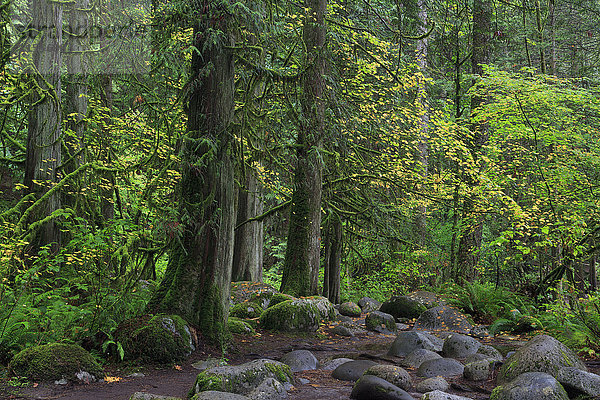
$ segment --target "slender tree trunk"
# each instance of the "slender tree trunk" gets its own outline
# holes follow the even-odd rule
[[[426,82],[429,66],[427,58],[428,54],[428,44],[429,38],[425,37],[417,42],[416,51],[417,62],[423,78],[419,83],[417,91],[418,107],[420,118],[420,125],[418,142],[419,160],[421,171],[421,176],[425,179],[428,175],[429,147],[428,137],[429,135],[429,124],[430,118]],[[416,215],[415,225],[418,242],[421,247],[425,247],[427,240],[427,208],[424,206],[419,206]],[[418,0],[419,35],[424,35],[427,31],[428,15],[427,6],[424,0]]]
[[[33,55],[33,63],[36,69],[34,77],[39,88],[37,93],[33,94],[33,104],[28,116],[28,127],[27,150],[24,183],[30,191],[41,195],[47,191],[61,178],[58,168],[61,158],[61,92],[60,69],[62,58],[61,48],[62,42],[62,3],[46,0],[32,0],[32,23],[31,28],[37,35],[38,40]],[[36,243],[32,244],[34,248],[52,243],[55,251],[60,247],[60,232],[53,219],[44,225]],[[43,211],[33,218],[40,219],[48,216],[53,212],[61,208],[60,194],[56,193],[47,199]]]
[[[477,274],[475,268],[479,260],[478,252],[480,248],[482,236],[483,220],[482,216],[477,214],[475,200],[469,193],[465,198],[463,204],[463,220],[467,223],[460,238],[457,257],[457,265],[464,279],[473,280]],[[473,45],[472,56],[472,74],[482,76],[484,72],[482,65],[489,63],[489,44],[491,33],[491,0],[475,0],[473,7],[473,18],[472,41]],[[470,149],[474,159],[478,159],[488,139],[488,130],[486,124],[470,124],[473,137]],[[471,99],[471,112],[475,110],[486,100],[475,93]],[[467,178],[469,185],[475,185],[476,183]]]
[[[233,46],[233,38],[228,29],[229,18],[218,19],[206,18],[194,26],[194,45],[202,54],[193,53],[189,103],[187,136],[183,140],[181,152],[182,162],[182,178],[180,186],[180,215],[183,233],[172,245],[169,262],[164,278],[155,296],[148,305],[148,310],[152,312],[162,311],[178,314],[200,329],[204,337],[225,346],[224,340],[227,336],[226,324],[229,307],[229,294],[232,270],[236,196],[231,148],[232,135],[229,130],[234,104],[234,61],[232,53],[225,46]],[[225,38],[224,42],[214,42],[212,36],[216,30],[220,30]],[[207,15],[221,13],[218,4],[210,3]]]
[[[320,257],[320,235],[322,180],[322,161],[319,152],[322,145],[324,130],[324,113],[325,109],[324,84],[325,61],[323,55],[326,30],[325,26],[326,0],[305,0],[305,6],[307,14],[303,30],[304,41],[306,46],[307,69],[303,75],[302,112],[301,121],[297,138],[297,163],[295,173],[287,247],[284,263],[281,291],[296,296],[317,294]]]
[[[535,4],[536,16],[536,24],[538,36],[538,40],[540,63],[540,70],[542,74],[546,74],[545,50],[544,41],[545,40],[544,35],[544,23],[542,20],[541,12],[541,8],[539,0],[536,0]]]
[[[86,80],[87,65],[85,52],[88,48],[89,40],[89,29],[88,16],[89,0],[78,0],[71,4],[68,26],[69,37],[67,43],[66,65],[68,74],[65,89],[67,97],[67,114],[70,116],[66,124],[69,129],[69,134],[65,136],[64,142],[66,146],[64,153],[63,170],[65,174],[72,172],[85,161],[84,148],[84,135],[86,127],[84,119],[87,113],[88,103],[88,88]],[[68,189],[63,198],[66,206],[74,208],[76,197]]]
[[[338,215],[334,214],[329,216],[325,236],[325,254],[324,271],[323,296],[328,298],[333,304],[340,304],[341,269],[342,243],[342,238],[343,228],[341,220]]]
[[[263,221],[254,221],[246,224],[237,229],[235,233],[235,239],[232,281],[240,281],[244,280],[248,281],[261,282],[263,278],[263,254],[264,236]],[[263,189],[261,184],[253,173],[247,173],[246,186],[239,191],[237,218],[238,225],[248,219],[262,214],[264,209],[264,204],[262,195]]]
[[[555,0],[550,0],[549,3],[550,22],[551,36],[551,57],[550,62],[551,74],[556,76],[558,72],[557,71],[557,55],[556,32],[556,19]]]

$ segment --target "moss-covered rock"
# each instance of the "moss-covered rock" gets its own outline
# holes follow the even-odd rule
[[[368,314],[365,318],[365,325],[367,330],[382,333],[393,333],[397,331],[397,327],[393,316],[389,314],[378,311],[373,311]]]
[[[249,301],[245,301],[235,305],[230,308],[230,313],[229,315],[234,317],[243,319],[248,318],[256,318],[260,316],[264,309],[260,304],[253,302]]]
[[[243,281],[238,282],[232,282],[231,287],[230,298],[233,305],[250,300],[263,299],[261,298],[269,299],[274,294],[279,292],[276,289],[269,285],[261,282]],[[268,305],[262,304],[262,300],[257,302],[264,308]]]
[[[115,338],[123,347],[126,359],[138,359],[165,364],[179,361],[190,355],[195,348],[190,329],[185,321],[177,315],[158,314],[154,316],[146,315],[129,320],[121,324],[115,333]]]
[[[337,311],[332,303],[326,297],[320,296],[312,296],[304,298],[303,299],[315,305],[319,311],[321,316],[320,318],[323,320],[336,320],[338,315],[338,311]]]
[[[233,317],[229,317],[228,322],[228,329],[231,333],[244,334],[250,334],[254,335],[256,333],[254,329],[251,325],[244,321],[238,318]]]
[[[321,314],[316,306],[312,303],[305,300],[296,299],[294,300],[287,300],[274,306],[270,307],[263,312],[260,317],[260,324],[261,328],[284,331],[304,331],[308,332],[317,330],[320,324],[321,318]]]
[[[362,312],[361,308],[356,303],[352,302],[345,302],[341,304],[340,303],[339,310],[340,314],[345,316],[354,317],[360,317]]]
[[[214,391],[227,392],[239,394],[247,394],[251,392],[267,379],[272,378],[283,384],[293,383],[293,377],[288,365],[279,362],[266,359],[262,359],[252,361],[248,363],[237,366],[225,366],[210,368],[198,374],[196,381],[189,395],[190,398],[197,393],[213,390]]]
[[[296,299],[292,296],[287,294],[281,293],[274,293],[270,300],[269,307],[272,307],[278,304],[288,300],[292,300]]]
[[[408,296],[397,296],[383,303],[380,308],[380,311],[385,313],[390,314],[396,318],[418,318],[423,312],[427,310],[427,307],[416,299],[409,298]]]
[[[11,361],[9,365],[9,369],[14,375],[27,377],[29,379],[43,381],[53,381],[63,379],[75,382],[79,379],[75,375],[83,370],[98,379],[104,376],[103,370],[90,354],[80,346],[60,343],[54,343],[45,345],[37,346],[26,349],[17,354]]]
[[[497,379],[499,384],[511,381],[520,375],[527,372],[541,372],[556,376],[559,370],[564,367],[574,367],[587,372],[587,368],[574,352],[556,339],[547,335],[539,335],[533,338],[508,358],[501,368]]]
[[[316,331],[322,321],[333,320],[336,316],[336,311],[332,304],[325,298],[319,297],[310,297],[301,299],[287,300],[274,306],[270,307],[263,312],[260,317],[260,326],[266,329],[295,332],[293,331],[311,332]]]

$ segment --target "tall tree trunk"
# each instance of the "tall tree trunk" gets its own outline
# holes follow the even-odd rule
[[[323,142],[325,101],[324,94],[324,82],[325,60],[323,56],[326,30],[325,26],[326,0],[305,0],[306,17],[303,29],[304,42],[306,46],[306,58],[307,68],[303,76],[302,113],[297,140],[297,163],[295,173],[287,247],[284,263],[281,291],[296,296],[316,295],[318,287],[318,275],[320,260],[320,236],[322,177],[322,162],[319,152]]]
[[[86,127],[84,119],[86,115],[88,106],[88,90],[86,79],[87,66],[85,52],[88,48],[89,40],[89,25],[88,18],[89,0],[78,0],[71,4],[68,26],[69,37],[67,43],[66,65],[68,74],[65,89],[67,97],[67,115],[69,115],[66,125],[70,131],[64,141],[66,148],[64,153],[63,170],[65,174],[72,172],[84,162],[84,135]],[[63,197],[65,205],[71,208],[75,207],[75,196],[67,191]]]
[[[245,224],[236,230],[235,236],[232,281],[240,281],[244,280],[248,281],[261,282],[263,278],[263,254],[264,236],[263,221],[256,221]],[[239,191],[237,218],[238,225],[250,218],[255,217],[263,213],[264,207],[262,195],[263,189],[261,184],[253,173],[247,173],[246,186]]]
[[[27,150],[24,183],[31,191],[40,195],[48,191],[60,178],[58,167],[61,160],[61,93],[60,68],[62,61],[61,47],[62,43],[62,4],[48,0],[32,0],[32,23],[31,28],[38,36],[38,41],[33,54],[33,63],[36,69],[34,77],[39,88],[37,93],[33,94],[33,104],[28,116],[28,127]],[[56,251],[60,243],[60,232],[53,219],[45,223],[38,238],[37,243],[32,244],[34,249],[52,243]],[[61,207],[60,193],[55,193],[46,200],[44,209],[33,218],[40,219],[48,216]]]
[[[475,268],[479,260],[478,252],[481,244],[483,221],[482,217],[475,212],[475,201],[470,193],[466,195],[463,204],[463,218],[466,223],[460,238],[457,259],[457,265],[462,276],[467,279],[472,280],[476,274]],[[481,76],[484,72],[481,65],[489,63],[489,43],[491,36],[491,0],[475,0],[473,7],[473,17],[472,40],[473,46],[471,63],[473,75]],[[479,159],[488,138],[488,130],[486,124],[472,124],[470,128],[473,133],[473,137],[470,149],[474,159]],[[485,100],[475,93],[471,99],[471,112],[477,109]],[[472,181],[468,177],[469,185],[473,186],[477,183]]]
[[[341,219],[338,215],[332,213],[328,219],[327,226],[325,232],[325,250],[323,296],[328,298],[333,304],[340,304],[341,269],[342,243],[342,238],[343,228]]]
[[[418,41],[416,47],[416,53],[417,61],[422,77],[417,89],[418,108],[420,116],[420,125],[418,142],[419,160],[421,171],[421,176],[425,178],[428,174],[429,148],[428,138],[429,134],[429,124],[430,118],[426,82],[429,67],[427,58],[428,54],[428,37],[425,37]],[[424,205],[417,208],[415,225],[418,243],[422,247],[426,246],[427,238],[427,209]],[[418,0],[419,35],[424,35],[427,31],[428,15],[427,6],[424,0]]]
[[[556,19],[555,0],[549,0],[550,25],[551,33],[550,31],[551,41],[551,55],[550,62],[551,74],[557,76],[557,54],[556,31]]]
[[[180,215],[183,233],[172,245],[169,262],[164,278],[156,294],[147,307],[150,312],[162,311],[178,314],[200,329],[204,337],[225,346],[224,340],[227,336],[226,322],[228,317],[236,206],[230,127],[234,104],[234,59],[231,51],[226,48],[234,44],[232,36],[228,29],[230,18],[208,18],[209,15],[225,15],[216,3],[209,2],[207,16],[194,27],[194,46],[201,53],[193,52],[190,87],[187,135],[181,144],[182,176],[180,187]],[[225,40],[214,40],[215,31],[220,31]]]

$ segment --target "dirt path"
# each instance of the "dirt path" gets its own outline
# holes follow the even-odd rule
[[[184,364],[160,369],[149,367],[143,369],[144,377],[126,377],[126,373],[109,367],[108,372],[109,376],[120,378],[119,381],[109,383],[105,382],[94,383],[87,385],[69,385],[39,384],[35,387],[15,388],[6,387],[6,381],[0,388],[0,399],[118,400],[128,400],[134,392],[144,392],[185,398],[193,384],[198,371],[191,366],[194,362],[211,357],[220,357],[214,350],[204,349],[193,354]],[[318,334],[304,335],[290,335],[263,331],[258,337],[235,335],[235,345],[227,356],[229,363],[235,365],[259,358],[279,359],[282,355],[292,350],[305,349],[312,351],[321,362],[340,357],[372,359],[382,363],[395,363],[400,360],[388,357],[384,354],[396,336],[367,333],[348,338],[328,334],[326,329]],[[292,400],[336,400],[349,399],[353,383],[336,380],[331,377],[331,371],[315,370],[295,374],[295,379],[302,378],[309,381],[305,384],[297,384],[289,393]],[[477,384],[457,378],[449,380],[452,384],[452,388],[449,392],[476,399],[487,399],[493,386],[493,379]],[[523,343],[519,338],[492,338],[484,342],[507,349],[517,347]],[[408,371],[415,378],[414,371]],[[598,373],[597,366],[592,372]]]

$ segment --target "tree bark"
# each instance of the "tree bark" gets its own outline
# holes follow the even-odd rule
[[[200,329],[204,337],[224,347],[226,338],[233,251],[236,195],[231,150],[232,136],[229,129],[234,107],[234,59],[231,51],[225,48],[233,45],[233,38],[228,29],[229,18],[211,18],[211,15],[226,15],[218,4],[210,3],[205,16],[194,28],[194,46],[201,54],[193,52],[189,99],[187,135],[181,146],[182,168],[182,180],[180,186],[180,222],[183,227],[182,236],[173,241],[168,266],[158,291],[147,307],[150,312],[175,312]],[[224,37],[224,41],[216,40],[212,37],[218,29]]]
[[[289,231],[282,280],[281,291],[296,296],[304,296],[316,294],[318,289],[318,275],[320,260],[320,237],[322,178],[322,162],[319,152],[323,141],[325,108],[324,85],[325,60],[323,56],[326,30],[325,26],[326,0],[305,0],[305,7],[307,13],[303,30],[304,42],[306,46],[306,58],[307,68],[302,78],[303,90],[301,101],[302,113],[297,140],[297,163],[295,171]]]
[[[469,193],[465,198],[463,204],[463,218],[466,223],[461,235],[458,248],[457,261],[460,275],[466,279],[471,280],[476,276],[476,266],[479,260],[478,252],[481,244],[483,221],[482,217],[475,212],[476,202]],[[475,0],[473,7],[473,17],[472,40],[473,46],[471,63],[473,75],[481,76],[484,72],[482,65],[489,63],[489,44],[491,36],[491,0]],[[470,124],[473,137],[470,149],[474,159],[478,159],[488,139],[488,130],[486,124]],[[475,93],[471,99],[471,112],[475,110],[486,100]],[[476,185],[476,182],[471,182],[471,178],[467,178],[471,186]]]
[[[236,230],[235,237],[232,280],[235,281],[247,281],[262,282],[264,232],[262,221],[255,221],[245,224]],[[237,225],[238,225],[250,218],[263,214],[264,206],[262,195],[262,186],[254,174],[248,172],[246,182],[246,187],[241,189],[239,193],[237,217]]]
[[[329,216],[330,220],[327,224],[325,236],[325,252],[324,273],[323,296],[328,298],[333,304],[340,304],[341,269],[342,241],[343,226],[339,216],[334,214]]]
[[[86,127],[84,119],[87,113],[88,103],[88,89],[86,81],[87,64],[85,52],[89,45],[89,29],[88,16],[89,0],[78,0],[71,4],[68,26],[69,37],[67,41],[66,65],[68,74],[65,89],[67,100],[67,115],[69,115],[66,125],[70,132],[65,137],[64,143],[66,148],[64,152],[63,170],[65,174],[73,172],[85,161],[84,146],[84,135]],[[67,191],[63,197],[65,205],[74,209],[76,201],[75,196]]]
[[[60,68],[62,61],[61,45],[62,41],[62,7],[61,3],[45,0],[32,0],[32,23],[31,28],[38,36],[39,40],[33,52],[33,63],[36,69],[33,73],[39,87],[38,92],[33,95],[33,104],[28,116],[28,133],[24,183],[31,192],[41,195],[50,189],[60,178],[58,167],[61,160],[61,93]],[[41,232],[36,239],[36,243],[31,243],[34,249],[44,245],[53,244],[53,250],[57,250],[60,245],[60,231],[56,226],[53,219],[44,225]],[[39,219],[49,216],[53,212],[61,208],[60,194],[56,193],[47,199],[44,210],[33,218]]]

